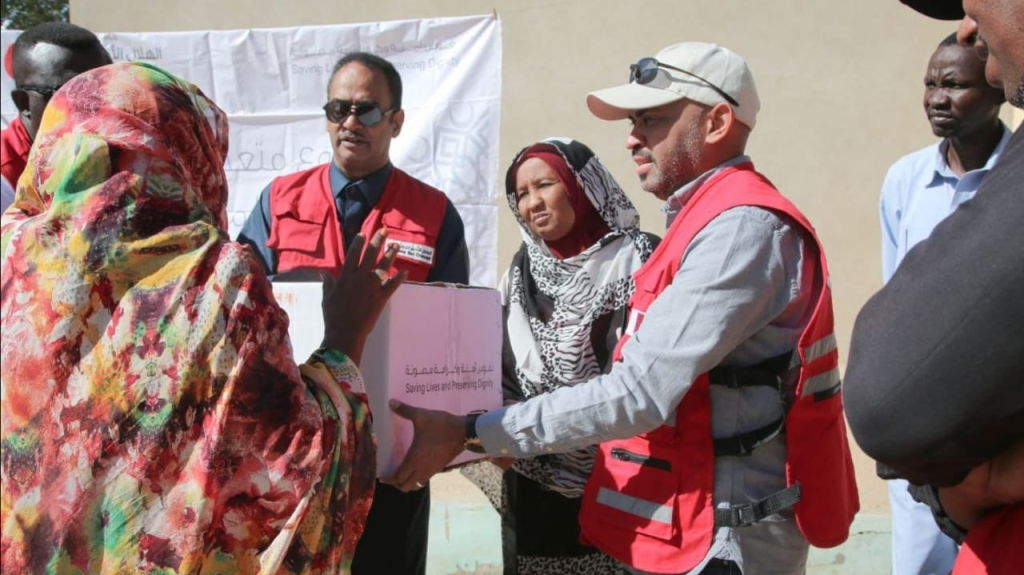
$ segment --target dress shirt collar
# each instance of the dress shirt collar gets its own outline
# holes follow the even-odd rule
[[[376,205],[383,193],[391,174],[392,165],[389,161],[385,166],[361,179],[354,182],[359,185],[360,190],[370,206]],[[352,182],[332,161],[329,173],[331,187],[335,198]]]
[[[695,191],[709,179],[721,171],[727,168],[751,161],[749,156],[745,155],[739,155],[712,168],[692,181],[683,186],[679,189],[665,202],[661,208],[666,215],[666,227],[670,226],[676,217],[686,204]]]
[[[936,152],[934,157],[933,178],[929,185],[929,188],[939,184],[945,180],[950,180],[957,181],[961,178],[955,174],[949,166],[946,158],[949,145],[949,139],[943,139],[937,147]],[[1002,129],[1002,136],[996,147],[983,166],[970,172],[980,172],[983,174],[987,172],[992,168],[1004,149],[1012,134],[1005,124],[999,122]]]

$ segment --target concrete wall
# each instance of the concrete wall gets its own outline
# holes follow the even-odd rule
[[[373,2],[327,2],[264,0],[71,0],[71,20],[95,31],[160,31],[316,25],[477,14],[495,10],[503,25],[504,58],[500,174],[520,148],[548,135],[568,135],[591,145],[639,206],[644,229],[660,234],[665,228],[658,201],[640,191],[624,145],[628,124],[597,121],[585,108],[585,92],[624,82],[629,64],[670,44],[688,40],[716,41],[746,57],[760,89],[762,109],[749,151],[759,168],[805,211],[818,230],[829,257],[835,294],[837,332],[844,358],[856,311],[880,285],[877,195],[887,167],[898,157],[933,141],[921,107],[922,77],[931,50],[956,24],[923,19],[893,0],[870,2],[808,2],[801,0],[648,0],[642,3],[610,0],[495,0],[489,3],[448,0],[380,0]],[[857,453],[863,508],[868,513],[888,513],[884,486],[874,476],[872,463]],[[501,210],[498,262],[509,262],[520,241],[517,225],[507,210]]]

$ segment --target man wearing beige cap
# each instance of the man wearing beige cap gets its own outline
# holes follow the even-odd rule
[[[630,66],[628,84],[591,93],[586,100],[593,114],[607,120],[629,119],[632,125],[627,141],[643,188],[664,201],[669,227],[664,240],[635,278],[636,288],[612,370],[606,375],[482,415],[458,416],[396,404],[392,409],[413,421],[416,439],[405,461],[389,482],[412,490],[466,447],[496,456],[526,457],[600,444],[598,459],[583,497],[580,519],[584,539],[638,573],[804,573],[809,543],[831,547],[844,541],[859,504],[843,419],[829,280],[821,248],[808,221],[754,167],[743,151],[757,119],[759,100],[751,73],[743,59],[721,46],[693,42],[673,46]]]

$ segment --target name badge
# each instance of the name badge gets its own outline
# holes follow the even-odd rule
[[[435,249],[427,245],[388,239],[385,244],[398,244],[399,246],[397,257],[416,262],[422,263],[428,265],[433,265]]]

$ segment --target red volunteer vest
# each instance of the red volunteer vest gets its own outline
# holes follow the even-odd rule
[[[277,273],[299,269],[316,269],[337,273],[343,264],[345,251],[339,218],[329,180],[329,163],[304,171],[277,178],[272,182],[270,195],[271,231],[267,245],[278,254]],[[368,239],[381,227],[389,231],[387,242],[398,242],[400,249],[393,268],[408,270],[408,280],[423,282],[436,262],[435,247],[447,205],[446,196],[441,192],[393,167],[392,172],[380,199],[365,219],[360,232]]]
[[[953,570],[952,575],[1010,575],[1020,573],[1024,564],[1024,548],[1021,544],[1024,540],[1024,504],[1015,504],[990,513],[972,525],[958,554]]]
[[[665,425],[648,433],[602,444],[584,493],[580,519],[583,540],[636,569],[658,573],[683,573],[695,567],[708,553],[715,529],[715,511],[712,503],[715,455],[712,441],[709,378],[707,372],[698,377],[678,407],[675,426]],[[829,548],[844,542],[859,504],[842,407],[830,285],[825,281],[813,315],[798,342],[800,365],[795,400],[785,419],[787,486],[799,484],[800,498],[794,507],[798,527],[812,545]],[[626,335],[619,341],[614,358],[619,361],[623,345],[640,325],[645,311],[674,278],[685,250],[695,235],[720,213],[737,206],[758,206],[790,217],[818,242],[813,229],[801,213],[747,162],[716,174],[695,192],[646,264],[635,273],[636,290],[630,301],[630,320]],[[828,278],[825,257],[818,244],[823,277]]]

